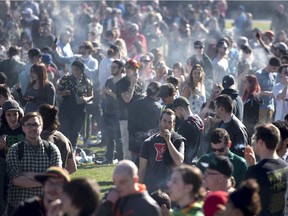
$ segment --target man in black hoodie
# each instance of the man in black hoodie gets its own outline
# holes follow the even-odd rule
[[[242,98],[239,96],[239,92],[236,89],[232,88],[235,83],[235,80],[233,76],[231,75],[228,75],[224,76],[222,81],[222,85],[224,89],[221,93],[221,94],[225,94],[231,97],[233,104],[233,109],[232,111],[235,116],[241,121],[243,121],[243,111],[244,111]]]

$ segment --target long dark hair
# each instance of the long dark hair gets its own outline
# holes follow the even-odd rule
[[[201,87],[200,92],[203,93],[202,91],[203,83],[205,75],[205,74],[204,70],[200,64],[195,64],[192,68],[189,75],[188,85],[190,88],[192,92],[194,92],[196,88],[195,83],[194,85],[193,75],[193,71],[197,69],[199,69],[202,75],[202,76],[199,81],[201,83]]]
[[[242,100],[245,101],[252,95],[254,95],[254,96],[261,91],[261,89],[256,76],[254,75],[246,75],[245,77],[249,83],[250,84],[250,88],[249,91],[245,90],[243,95]]]
[[[37,76],[39,81],[39,89],[41,89],[46,86],[49,82],[47,74],[47,70],[45,64],[43,63],[36,63],[31,66],[30,72],[34,72]],[[35,81],[32,81],[32,84],[35,84]]]
[[[74,66],[80,69],[82,74],[81,82],[84,82],[86,86],[87,85],[89,84],[89,79],[88,79],[84,71],[85,70],[85,66],[83,62],[79,60],[75,60],[72,64],[72,66]]]
[[[46,130],[50,132],[52,132],[58,129],[60,125],[58,118],[58,112],[59,112],[57,107],[49,104],[44,104],[39,107],[39,113],[41,114],[43,121],[43,131]]]

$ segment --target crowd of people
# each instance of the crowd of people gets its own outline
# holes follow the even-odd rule
[[[275,6],[269,30],[253,28],[253,15],[240,2],[234,14],[233,29],[225,29],[226,15],[230,5],[226,0],[179,2],[151,0],[147,1],[57,1],[8,1],[0,1],[0,115],[0,215],[22,215],[72,216],[107,215],[178,215],[243,215],[278,216],[288,214],[288,192],[286,187],[288,179],[288,152],[287,148],[288,132],[288,15],[284,3]],[[77,149],[79,137],[83,137],[84,145],[92,144],[91,134],[101,138],[101,145],[106,146],[105,157],[94,159],[95,163],[100,165],[117,164],[113,174],[114,186],[101,198],[99,185],[93,180],[85,178],[70,179],[70,175],[77,170],[75,154],[84,150]]]

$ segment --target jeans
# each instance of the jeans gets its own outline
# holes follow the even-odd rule
[[[130,160],[132,159],[130,150],[129,149],[129,137],[128,124],[128,120],[120,120],[120,125],[121,137],[123,148],[123,155],[124,159]]]
[[[123,159],[123,153],[121,137],[120,133],[120,129],[119,118],[117,114],[105,114],[105,112],[102,116],[102,137],[104,138],[106,146],[106,152],[105,156],[107,160],[111,161],[115,158],[114,157],[118,159],[119,161]],[[114,155],[115,145],[116,145],[116,155]]]

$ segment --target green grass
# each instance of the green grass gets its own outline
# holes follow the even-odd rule
[[[262,31],[269,30],[270,28],[271,21],[269,20],[254,20],[253,23],[253,28],[257,28],[256,27],[262,30]],[[226,23],[225,24],[227,29],[229,29],[233,27],[232,22],[233,24],[233,20],[226,20]]]
[[[80,165],[78,166],[78,170],[74,173],[72,174],[72,178],[83,177],[94,179],[98,182],[99,185],[101,190],[101,194],[104,194],[109,188],[113,186],[112,176],[115,166],[116,165],[105,165],[99,166],[101,165],[96,165],[93,163],[88,163],[90,164],[86,164]]]
[[[97,165],[93,163],[89,163],[85,164],[82,164],[78,165],[78,170],[70,176],[73,178],[84,177],[95,179],[98,183],[100,187],[101,192],[102,196],[107,190],[113,186],[112,176],[115,166],[116,165]],[[93,153],[98,157],[102,157],[104,155],[105,151],[105,147],[100,147],[102,146],[96,147],[90,147],[82,146],[83,141],[79,140],[78,141],[79,147],[85,150],[89,150],[87,151]]]

